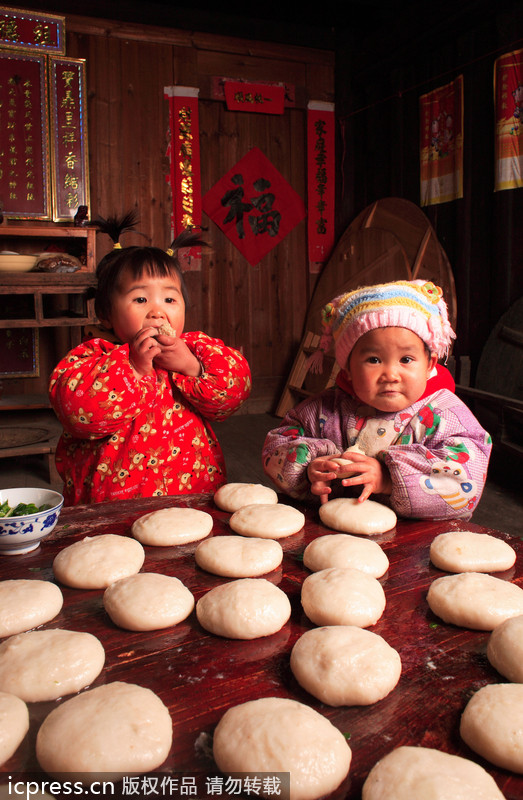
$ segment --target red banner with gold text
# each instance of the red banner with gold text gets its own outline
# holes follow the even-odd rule
[[[201,224],[201,192],[198,93],[199,89],[191,87],[172,86],[164,88],[165,96],[169,98],[170,110],[170,180],[173,202],[172,228],[174,237],[187,228],[198,228]]]
[[[335,224],[335,131],[334,104],[311,100],[308,104],[307,127],[308,194],[308,227],[309,271],[318,272],[327,260],[334,245]]]

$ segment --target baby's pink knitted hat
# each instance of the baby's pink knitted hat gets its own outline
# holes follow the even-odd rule
[[[327,352],[333,343],[336,361],[343,370],[351,351],[358,339],[366,333],[377,328],[398,327],[409,329],[418,335],[440,359],[447,354],[455,334],[449,322],[447,308],[441,288],[428,281],[418,280],[414,281],[400,281],[363,287],[337,297],[324,307],[322,314],[324,330],[320,344],[320,351]],[[314,354],[311,366],[314,370]]]

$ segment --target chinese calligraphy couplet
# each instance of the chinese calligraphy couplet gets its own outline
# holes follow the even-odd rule
[[[50,215],[49,200],[50,196],[47,97],[46,56],[0,51],[0,198],[3,204],[3,213],[13,218],[48,219]]]
[[[169,100],[170,124],[170,183],[173,201],[172,231],[174,237],[188,228],[198,228],[201,224],[201,189],[198,99],[199,89],[192,87],[172,86],[164,88],[164,94]]]
[[[494,66],[495,121],[495,191],[523,187],[523,50],[518,50],[505,54],[497,59]]]
[[[85,76],[85,59],[49,58],[49,71],[51,110],[51,133],[53,176],[53,220],[72,220],[81,205],[89,206],[89,178],[88,169]]]
[[[12,8],[0,7],[0,46],[21,49],[33,49],[49,53],[60,54],[65,54],[65,18],[50,14],[44,14]]]
[[[309,268],[311,272],[318,272],[322,264],[326,262],[334,244],[335,230],[335,165],[334,104],[311,100],[308,104],[307,125],[308,174],[308,226]]]
[[[463,197],[463,78],[461,74],[452,82],[420,97],[420,182],[421,206],[433,205]]]

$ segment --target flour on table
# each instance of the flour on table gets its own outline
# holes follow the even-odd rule
[[[362,800],[409,800],[488,800],[503,800],[504,796],[493,779],[485,769],[471,760],[434,749],[417,746],[400,746],[383,757],[370,771],[362,788]]]
[[[219,508],[228,512],[235,512],[245,505],[260,504],[275,504],[279,501],[276,491],[261,484],[232,482],[223,485],[218,489],[214,495],[214,501]]]
[[[240,535],[264,538],[280,539],[295,534],[303,528],[305,523],[305,517],[303,513],[291,506],[284,504],[253,504],[245,506],[234,512],[229,521],[231,529]]]
[[[357,569],[345,568],[328,568],[309,575],[303,582],[301,594],[301,603],[308,618],[317,625],[353,625],[363,628],[373,625],[380,619],[385,608],[386,600],[383,588],[377,579]]]
[[[226,711],[216,727],[213,743],[214,760],[222,773],[234,773],[279,772],[290,773],[290,797],[294,800],[315,800],[333,792],[347,776],[351,761],[351,750],[344,736],[327,718],[310,707],[295,700],[275,697],[266,697],[235,706]]]
[[[432,541],[430,549],[430,558],[433,564],[438,568],[446,571],[458,573],[465,572],[493,572],[507,570],[514,565],[516,558],[516,552],[508,543],[494,536],[470,531],[453,531],[440,534]]]
[[[348,533],[366,535],[373,535],[383,533],[395,527],[397,520],[396,514],[391,508],[372,500],[366,500],[361,502],[356,498],[336,498],[321,505],[319,509],[319,515],[323,524],[332,529]]]
[[[0,581],[0,637],[8,636],[32,629],[51,620],[59,614],[63,605],[63,596],[60,588],[50,581],[19,579]]]
[[[145,545],[162,546],[180,545],[200,540],[211,533],[213,526],[213,519],[211,515],[201,510],[190,508],[177,507],[160,509],[142,516],[133,523],[131,530],[133,537]]]
[[[505,620],[492,631],[487,644],[487,657],[492,666],[502,675],[510,681],[517,683],[523,683],[523,615],[518,615]]]
[[[518,773],[523,773],[523,684],[502,683],[483,686],[472,697],[467,704],[462,715],[460,726],[461,737],[472,750],[496,766]]]
[[[0,690],[14,694],[26,702],[37,702],[54,700],[65,695],[74,693],[91,684],[101,672],[105,661],[105,651],[100,641],[91,633],[57,629],[24,632],[13,636],[0,644]]]
[[[200,598],[196,605],[196,614],[201,625],[210,632],[223,637],[235,639],[252,639],[270,635],[279,631],[288,620],[291,612],[290,602],[286,594],[272,583],[262,578],[242,578],[214,587]]]
[[[53,570],[57,580],[70,587],[84,589],[98,589],[105,588],[115,581],[138,572],[142,566],[145,558],[143,546],[133,538],[112,534],[101,534],[93,537],[87,537],[64,548],[58,553],[53,562]]]
[[[103,597],[104,608],[114,623],[124,629],[136,631],[158,630],[175,625],[187,618],[192,611],[195,603],[192,593],[178,578],[156,573],[138,573],[112,583],[105,591]]]
[[[427,595],[428,604],[432,611],[445,622],[466,628],[482,630],[492,630],[506,619],[523,613],[523,589],[514,584],[484,573],[467,572],[438,578],[432,582]]]
[[[18,748],[25,736],[29,728],[29,713],[26,703],[18,697],[10,693],[0,692],[0,765],[8,761]]]
[[[335,625],[308,630],[297,640],[291,652],[290,661],[291,670],[302,687],[319,700],[331,706],[369,705],[386,697],[395,687],[401,674],[401,660],[399,654],[381,636],[354,626]]]
[[[169,711],[159,697],[149,689],[135,684],[120,682],[114,682],[81,693],[54,708],[44,720],[38,732],[36,742],[36,755],[41,768],[51,776],[64,777],[65,773],[75,773],[75,779],[90,782],[96,780],[117,780],[126,775],[138,775],[157,769],[165,760],[172,744],[172,723]]]
[[[347,534],[341,533],[337,534],[328,534],[314,539],[306,548],[303,555],[303,564],[313,572],[332,567],[354,568],[358,569],[376,578],[381,577],[387,571],[389,564],[388,558],[378,543],[373,540]]]
[[[265,574],[277,568],[282,563],[283,553],[281,545],[273,539],[251,538],[224,535],[210,538],[205,540],[198,545],[195,552],[195,560],[199,567],[211,573],[225,577],[239,578],[248,577],[254,577]]]

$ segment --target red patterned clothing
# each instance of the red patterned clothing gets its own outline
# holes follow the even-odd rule
[[[216,437],[206,420],[221,420],[233,413],[249,396],[251,385],[250,368],[242,355],[219,340],[200,332],[189,332],[181,337],[201,363],[202,371],[198,378],[158,369],[152,374],[138,380],[129,363],[129,347],[98,338],[87,341],[72,350],[52,372],[49,390],[52,405],[64,429],[55,454],[57,469],[64,482],[64,496],[66,505],[139,497],[213,492],[226,481],[224,457]]]

